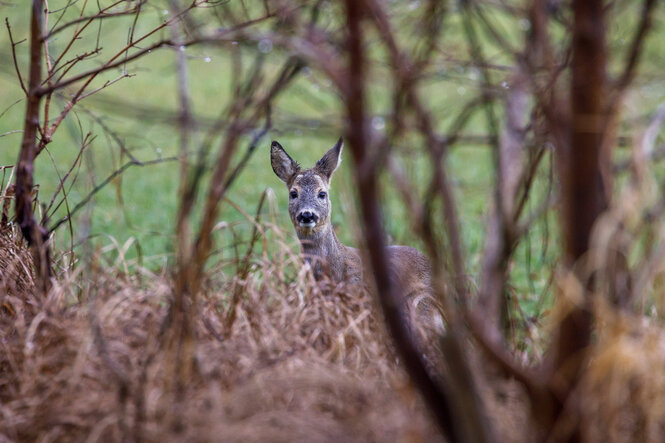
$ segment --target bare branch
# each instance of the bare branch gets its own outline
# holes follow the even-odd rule
[[[57,67],[76,41],[78,40],[81,34],[94,20],[94,18],[89,20],[81,27],[77,27],[74,33],[70,39],[66,47],[62,51],[60,55],[53,64],[53,67]],[[113,7],[121,2],[120,0],[115,3],[108,7]],[[81,14],[82,18],[83,11],[82,9]],[[49,75],[49,79],[52,77]]]
[[[131,9],[125,11],[113,12],[105,12],[120,4],[125,3],[125,0],[119,0],[102,9],[96,14],[89,16],[83,16],[68,22],[51,30],[45,37],[45,40],[49,40],[55,35],[64,30],[72,26],[85,22],[84,27],[77,29],[77,34],[93,21],[116,17],[120,17],[135,14],[135,9],[146,3],[145,0],[141,1]]]
[[[74,207],[71,211],[70,215],[62,218],[49,228],[48,232],[49,234],[57,230],[59,226],[68,221],[72,217],[81,209],[88,204],[92,197],[100,191],[114,179],[123,173],[128,169],[133,166],[143,167],[173,161],[177,161],[179,157],[164,157],[148,161],[140,162],[130,161],[126,163],[120,168],[112,173],[101,182],[101,183],[94,187],[92,191],[78,203]]]
[[[624,63],[623,71],[616,82],[616,95],[619,95],[626,89],[633,79],[639,60],[644,42],[651,25],[653,10],[657,2],[654,0],[644,0],[640,21],[637,27]]]
[[[95,137],[91,137],[91,133],[88,133],[85,137],[77,155],[70,168],[63,177],[59,177],[59,182],[58,186],[53,194],[52,198],[45,210],[41,223],[43,225],[46,223],[49,216],[49,213],[54,204],[56,198],[62,189],[64,197],[63,200],[67,206],[66,193],[64,189],[64,184],[71,173],[79,163],[84,150],[91,144]],[[60,203],[53,210],[54,213],[60,207]],[[67,219],[72,219],[69,215]]]
[[[30,68],[25,122],[20,154],[17,164],[15,191],[16,195],[16,217],[24,237],[32,247],[33,259],[40,282],[41,289],[45,295],[50,288],[51,265],[47,241],[49,233],[34,219],[31,196],[34,184],[34,164],[37,134],[39,127],[39,117],[40,97],[37,93],[41,80],[42,58],[42,40],[41,36],[42,26],[43,2],[39,0],[33,0],[32,7],[30,35]]]
[[[8,32],[11,45],[12,49],[12,56],[13,62],[16,72],[21,88],[24,92],[27,97],[29,95],[23,80],[18,64],[16,54],[16,49],[15,51],[16,46],[25,40],[18,42],[14,42],[8,17],[5,21]]]
[[[532,392],[542,392],[545,388],[545,380],[543,374],[524,367],[508,352],[506,343],[504,342],[498,329],[488,324],[483,317],[474,312],[467,312],[466,319],[469,329],[476,340],[481,346],[488,356],[504,370],[509,374],[519,381],[524,384],[527,389]]]
[[[267,193],[267,190],[262,193],[257,207],[256,214],[253,220],[253,229],[249,246],[237,273],[237,279],[234,288],[229,307],[224,320],[224,338],[228,339],[230,337],[237,313],[236,309],[241,297],[243,293],[243,285],[246,280],[251,267],[251,259],[254,249],[256,243],[260,237],[261,231],[258,229],[259,225],[260,217]]]
[[[131,151],[122,140],[120,135],[109,127],[101,117],[90,110],[83,106],[81,106],[78,108],[88,115],[101,127],[103,131],[107,134],[115,141],[119,148],[122,154],[126,155],[129,159],[137,163],[141,163],[141,161],[137,159]]]
[[[442,340],[446,356],[456,361],[448,367],[450,377],[456,381],[463,381],[462,385],[452,386],[453,382],[448,382],[442,388],[426,370],[408,329],[403,323],[397,288],[390,281],[389,263],[385,251],[385,242],[378,203],[380,199],[377,178],[377,163],[372,163],[372,157],[369,152],[369,140],[365,124],[364,82],[366,73],[361,18],[365,13],[362,2],[347,0],[346,5],[348,32],[347,48],[349,52],[349,84],[342,90],[349,124],[347,138],[354,160],[354,171],[359,194],[364,236],[379,299],[389,330],[407,371],[422,395],[443,432],[453,441],[486,441],[489,437],[487,422],[481,418],[483,413],[478,406],[476,393],[460,346],[462,334],[460,330],[454,330]],[[389,31],[389,24],[378,2],[367,2],[372,17],[378,22],[378,27],[391,53],[395,70],[403,68],[406,73],[410,65],[400,53]],[[440,184],[444,181],[441,169],[437,168]],[[455,312],[451,310],[448,314],[453,321]],[[464,396],[460,396],[460,389],[468,390]],[[402,80],[406,77],[400,72],[397,77]],[[410,93],[412,105],[417,102]],[[434,280],[436,286],[440,279]],[[439,268],[435,262],[435,271]],[[437,287],[437,293],[443,289]]]
[[[13,134],[19,133],[23,133],[25,131],[21,130],[11,130],[13,131],[8,131],[0,134],[0,137],[2,137]]]

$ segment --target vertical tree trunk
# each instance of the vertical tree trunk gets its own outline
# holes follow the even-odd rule
[[[46,229],[39,224],[34,217],[32,206],[32,192],[34,184],[34,161],[36,153],[37,134],[40,122],[39,115],[41,96],[38,91],[41,83],[42,55],[43,0],[33,0],[31,19],[30,44],[30,64],[26,113],[22,142],[18,162],[16,177],[16,218],[23,234],[32,250],[34,266],[37,273],[41,290],[45,293],[49,290],[51,273],[50,260],[47,242],[48,235]]]
[[[608,206],[608,190],[603,179],[603,171],[608,171],[609,157],[605,148],[607,128],[606,54],[603,4],[603,0],[574,0],[573,4],[574,24],[573,28],[569,126],[569,144],[560,147],[559,170],[563,193],[562,197],[563,213],[562,225],[564,236],[564,258],[566,265],[576,270],[583,285],[592,285],[584,269],[585,256],[589,249],[592,229],[598,217]],[[559,324],[552,352],[554,399],[553,421],[560,418],[567,400],[578,381],[586,359],[586,351],[590,343],[592,320],[589,304],[589,292],[585,291],[582,302],[569,307],[568,313]],[[579,441],[581,437],[579,426],[575,426],[576,431],[566,439],[570,441]]]
[[[506,120],[498,147],[494,196],[486,231],[481,276],[481,286],[479,294],[479,303],[482,308],[486,320],[494,329],[506,332],[507,328],[508,312],[507,294],[505,292],[509,263],[514,247],[513,229],[516,222],[516,205],[521,177],[525,164],[525,145],[524,129],[527,125],[528,111],[526,84],[522,71],[519,67],[511,84],[511,90],[507,95],[504,106]]]
[[[571,262],[579,259],[588,250],[591,231],[598,216],[608,207],[608,191],[603,181],[602,173],[608,169],[609,157],[603,145],[607,128],[606,83],[606,61],[605,32],[603,18],[603,2],[599,0],[574,0],[573,5],[574,17],[571,92],[570,147],[563,160],[564,211],[565,246],[566,258]]]
[[[443,433],[453,442],[471,441],[478,442],[492,441],[489,426],[473,397],[476,393],[464,386],[450,386],[458,379],[470,380],[469,373],[459,374],[465,367],[458,361],[453,362],[448,373],[453,382],[439,383],[429,374],[414,343],[408,328],[404,323],[398,292],[390,278],[390,265],[386,252],[386,246],[379,203],[380,197],[377,164],[371,160],[367,130],[364,92],[366,75],[364,47],[361,22],[366,11],[364,2],[346,0],[346,8],[348,31],[347,50],[349,57],[349,67],[344,93],[344,101],[348,119],[347,138],[354,161],[354,171],[360,202],[363,232],[376,288],[389,331],[402,362],[413,383],[420,392]],[[451,336],[460,331],[454,331],[443,339],[444,353],[458,356],[464,352],[459,346],[461,338]]]
[[[193,365],[194,333],[193,329],[194,315],[196,311],[196,292],[191,291],[192,285],[190,260],[192,247],[190,224],[190,217],[194,199],[187,195],[188,152],[192,125],[188,87],[187,57],[184,51],[176,51],[176,63],[180,114],[178,119],[180,134],[180,178],[178,191],[179,203],[176,224],[176,271],[173,298],[169,312],[171,322],[166,341],[169,362],[172,402],[170,412],[170,426],[177,433],[183,431],[185,424],[182,419],[187,382],[190,378]],[[183,42],[183,25],[181,19],[170,22],[170,29],[174,41],[179,47]],[[182,9],[179,0],[170,0],[169,4],[174,17],[182,13]]]

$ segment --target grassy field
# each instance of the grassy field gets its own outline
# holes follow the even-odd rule
[[[79,111],[68,117],[49,148],[50,156],[43,154],[36,166],[36,177],[42,202],[48,202],[56,189],[59,179],[76,158],[84,133],[91,132],[97,136],[87,154],[76,183],[68,194],[69,205],[73,205],[89,192],[93,182],[98,183],[128,159],[121,157],[117,145],[91,116],[95,115],[121,138],[140,161],[178,155],[178,133],[174,123],[177,113],[177,96],[174,51],[164,49],[142,59],[127,70],[134,75],[81,103]],[[324,78],[308,69],[286,94],[279,99],[273,112],[275,122],[273,130],[261,143],[248,166],[228,197],[249,212],[253,211],[263,190],[270,187],[275,189],[281,207],[286,201],[283,185],[274,175],[269,164],[268,148],[270,139],[278,139],[293,156],[305,166],[313,164],[335,141],[342,131],[339,103]],[[177,164],[172,162],[148,167],[132,167],[93,199],[90,235],[99,237],[103,245],[112,237],[121,245],[133,237],[147,255],[156,256],[172,252],[177,182]],[[200,142],[206,123],[214,119],[228,102],[231,90],[229,54],[214,48],[196,47],[188,51],[190,76],[190,91],[194,113],[203,123],[195,138]],[[486,196],[491,184],[489,157],[483,146],[455,151],[452,160],[454,174],[468,203],[469,218],[477,220],[482,215]],[[4,62],[0,77],[1,102],[7,107],[18,101],[0,120],[0,134],[22,128],[24,102],[12,64]],[[352,211],[353,189],[350,185],[349,162],[344,162],[333,183],[333,198],[336,205],[332,218],[345,242],[354,242],[348,213]],[[446,86],[446,81],[426,86],[437,93],[432,105],[442,108],[442,122],[455,114],[447,109],[451,94],[455,101],[473,96],[471,88]],[[410,240],[408,220],[387,190],[387,227],[396,242]],[[18,5],[5,10],[17,39],[27,34],[27,11]],[[20,133],[3,136],[0,163],[7,165],[15,162],[20,142]],[[119,18],[105,38],[104,52],[123,44],[128,23]],[[371,98],[379,117],[387,98],[379,86]],[[228,205],[223,205],[221,220],[239,222],[245,219]],[[10,45],[5,33],[0,40],[2,59],[10,61]],[[285,55],[274,50],[267,60],[277,70]],[[27,70],[26,44],[18,46],[19,62],[23,71]],[[246,45],[242,50],[248,60],[256,56],[258,48]],[[146,29],[162,17],[157,13],[143,24]],[[61,245],[70,242],[65,228],[59,232]],[[478,243],[480,234],[470,234],[470,241]],[[51,51],[57,54],[58,41],[53,41]],[[297,118],[306,118],[306,123],[290,123]],[[410,170],[418,174],[417,158]],[[114,78],[118,73],[110,73],[103,80]],[[64,105],[61,99],[56,101],[56,109]],[[53,218],[64,216],[64,207]]]
[[[76,157],[85,134],[91,133],[96,137],[83,157],[82,166],[74,171],[78,178],[67,192],[67,203],[72,208],[97,184],[128,160],[99,122],[112,130],[141,162],[178,155],[176,53],[170,49],[160,49],[126,68],[132,76],[83,101],[67,119],[35,166],[41,203],[48,204],[58,184],[58,177],[63,176]],[[126,248],[126,259],[133,265],[140,251],[143,265],[155,269],[169,262],[173,252],[178,180],[177,161],[142,167],[133,166],[98,193],[73,221],[73,239],[65,225],[56,233],[58,247],[79,246],[89,238],[106,252],[110,263],[116,260],[119,248]],[[273,187],[280,209],[286,206],[286,191],[269,166],[269,140],[277,138],[292,156],[306,166],[311,165],[336,141],[344,126],[341,107],[328,82],[317,70],[307,68],[286,93],[278,98],[273,110],[274,125],[227,196],[247,213],[253,213],[263,190]],[[448,154],[448,167],[456,190],[471,281],[475,281],[483,248],[484,226],[493,187],[492,154],[487,146],[462,142]],[[255,43],[239,43],[238,48],[201,46],[187,48],[190,91],[193,111],[199,123],[193,145],[196,150],[213,121],[231,100],[232,82],[230,51],[237,50],[244,56],[247,75],[259,50]],[[439,129],[446,130],[464,104],[479,95],[479,71],[455,60],[467,57],[457,12],[452,11],[441,41],[442,53],[432,69],[432,76],[422,84],[422,92],[437,116]],[[537,224],[518,249],[511,269],[512,283],[530,310],[538,305],[550,275],[543,269],[550,269],[557,251],[556,214],[551,214]],[[11,60],[11,46],[6,32],[0,34],[0,113],[0,165],[11,165],[16,161],[21,135],[7,132],[21,130],[25,105]],[[662,49],[660,23],[656,20],[657,31],[649,38],[644,55],[644,67],[635,89],[628,98],[626,110],[638,118],[650,112],[665,96],[665,83],[661,81],[665,60]],[[348,156],[333,180],[333,221],[343,242],[356,244],[355,195]],[[385,179],[384,196],[385,225],[392,242],[420,246],[412,232],[409,215],[389,181]],[[372,53],[375,67],[370,78],[370,101],[375,129],[384,127],[390,98],[383,80],[382,53]],[[217,240],[221,256],[233,256],[234,232],[246,239],[250,223],[231,204],[223,202],[219,220],[234,228],[220,230]],[[614,20],[610,29],[612,62],[618,63],[633,25],[637,6],[630,4],[618,9],[622,20]],[[132,18],[120,18],[103,25],[102,59],[124,45]],[[9,19],[16,41],[27,37],[28,8],[19,3],[2,6],[2,15]],[[414,182],[422,182],[423,147],[407,145],[398,157]],[[510,43],[518,45],[529,25],[498,14],[494,18]],[[147,9],[134,34],[141,35],[169,14],[166,6]],[[497,66],[511,61],[488,36],[481,36],[485,55]],[[481,112],[476,113],[463,132],[467,134],[485,134],[487,126]],[[286,55],[275,47],[265,56],[271,72],[277,72]],[[549,160],[539,175],[536,194],[543,196],[549,188]],[[74,53],[90,48],[97,34],[91,30],[78,41]],[[27,69],[27,42],[17,46],[19,66],[25,76]],[[51,53],[56,56],[67,40],[64,35],[51,41]],[[408,22],[412,4],[395,9]],[[61,109],[69,91],[54,100],[54,110]],[[288,217],[283,209],[278,222],[289,231]],[[55,220],[67,214],[63,204],[51,218]],[[115,78],[121,71],[107,73],[98,83]],[[334,20],[335,6],[328,6],[326,20]],[[492,73],[497,81],[509,74],[499,69]],[[248,136],[241,146],[241,153],[249,143]],[[220,142],[216,138],[213,153]]]

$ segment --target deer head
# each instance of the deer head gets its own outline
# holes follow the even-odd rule
[[[289,193],[289,214],[297,233],[300,238],[313,237],[328,230],[330,221],[331,205],[328,192],[332,175],[341,162],[341,155],[343,143],[341,137],[336,144],[319,160],[313,168],[302,170],[299,164],[292,159],[277,141],[273,141],[271,145],[271,164],[275,173],[287,186]]]

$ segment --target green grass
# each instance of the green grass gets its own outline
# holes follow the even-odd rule
[[[73,207],[98,183],[129,159],[121,154],[117,145],[83,109],[98,115],[121,139],[139,160],[146,161],[178,154],[179,138],[175,121],[178,105],[174,50],[160,49],[127,67],[132,76],[83,101],[66,119],[48,148],[54,162],[44,153],[36,163],[35,182],[40,184],[40,200],[48,204],[61,177],[76,157],[84,135],[90,131],[96,137],[85,154],[74,185],[68,189],[68,204]],[[140,249],[147,267],[160,267],[174,250],[174,227],[177,207],[178,165],[174,162],[142,167],[132,167],[95,196],[90,204],[75,218],[73,240],[65,226],[56,233],[59,247],[81,242],[84,231],[99,247],[135,240],[127,255],[135,258]],[[286,190],[269,166],[269,140],[277,138],[290,154],[305,166],[311,166],[335,141],[344,128],[343,110],[327,79],[315,69],[307,70],[273,106],[274,125],[229,193],[227,197],[253,215],[263,190],[274,188],[280,208],[286,208]],[[482,258],[485,222],[494,185],[492,154],[486,145],[459,144],[448,155],[446,165],[455,189],[471,280],[476,280]],[[438,130],[447,131],[464,104],[478,94],[479,72],[453,60],[468,58],[459,11],[454,10],[446,21],[441,46],[446,52],[432,64],[431,76],[421,84],[420,92],[434,113]],[[254,43],[228,44],[219,47],[201,46],[186,49],[193,112],[203,124],[193,137],[194,150],[200,145],[207,127],[230,102],[233,85],[230,52],[239,50],[244,60],[244,76],[249,76],[258,50]],[[535,224],[526,241],[518,246],[511,267],[511,282],[528,310],[535,309],[546,286],[558,250],[556,213]],[[662,80],[665,50],[661,21],[655,20],[656,28],[645,47],[643,76],[638,79],[638,88],[628,96],[627,112],[645,115],[665,98],[665,84]],[[12,64],[7,32],[0,34],[0,112],[19,101],[0,118],[0,134],[22,128],[25,106]],[[348,153],[333,181],[331,196],[334,202],[333,221],[342,240],[350,244],[356,243],[355,192],[350,171],[350,157]],[[383,198],[385,225],[392,242],[423,247],[414,235],[409,214],[388,177],[384,177]],[[383,50],[373,43],[369,49],[373,65],[368,95],[372,115],[386,117],[392,99]],[[397,155],[423,199],[429,168],[422,140],[416,137],[403,142],[407,151]],[[612,67],[619,66],[626,48],[623,42],[630,37],[638,8],[634,2],[625,7],[609,28]],[[103,24],[103,55],[87,64],[88,69],[125,44],[131,20],[114,18]],[[29,7],[18,2],[1,10],[11,23],[16,41],[27,37]],[[524,37],[525,24],[503,14],[492,16],[510,44],[518,46]],[[229,223],[241,238],[246,239],[251,225],[230,205],[222,201],[219,220]],[[21,134],[0,136],[0,164],[14,164],[18,154]],[[483,54],[493,63],[500,64],[512,62],[489,35],[479,33]],[[164,18],[162,8],[148,9],[134,33],[139,36]],[[276,48],[266,56],[269,75],[275,75],[287,55]],[[477,111],[465,128],[466,134],[486,133],[484,113]],[[235,239],[229,229],[220,231],[216,246],[232,256]],[[96,39],[96,28],[76,43],[73,53],[89,50]],[[397,23],[413,22],[415,12],[395,4]],[[25,76],[28,68],[27,42],[17,46],[20,67]],[[543,167],[538,179],[536,197],[544,194],[548,181],[547,167]],[[58,55],[67,39],[65,32],[50,44],[52,55]],[[209,28],[217,25],[205,11],[196,17]],[[92,88],[119,75],[120,70],[101,75]],[[324,22],[335,22],[335,6],[324,10]],[[566,40],[560,24],[552,28],[555,39]],[[292,232],[284,209],[280,221],[286,232]],[[63,98],[54,99],[53,116],[63,107]],[[210,167],[219,147],[219,133],[210,156]],[[492,73],[495,82],[509,75],[504,70]],[[250,137],[244,137],[238,154],[246,148]],[[293,117],[307,119],[308,123],[293,123]],[[81,229],[89,214],[90,229]],[[53,218],[65,216],[64,205]],[[63,2],[51,2],[54,10]],[[663,19],[662,7],[656,19]]]

